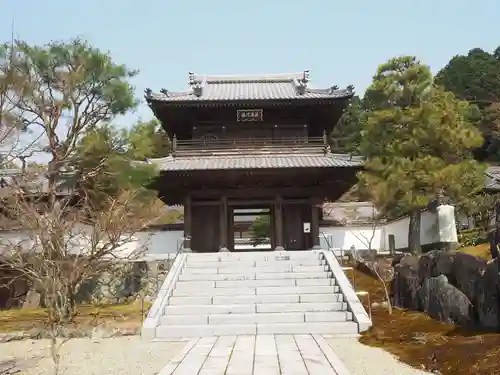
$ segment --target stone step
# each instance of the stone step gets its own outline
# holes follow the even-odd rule
[[[172,294],[174,297],[217,296],[228,296],[251,295],[263,295],[286,294],[290,295],[297,294],[329,294],[338,293],[340,290],[338,286],[328,285],[330,286],[286,286],[278,287],[274,286],[252,287],[223,288],[209,287],[204,288],[196,287],[192,287],[180,289],[175,288]]]
[[[250,295],[256,295],[256,288],[249,287],[243,288],[215,288],[210,288],[203,289],[197,288],[187,288],[182,290],[174,289],[172,295],[175,297],[182,296],[186,297],[191,296],[227,296]]]
[[[198,260],[188,261],[186,263],[185,268],[222,268],[245,267],[257,267],[274,266],[278,265],[283,266],[313,266],[324,265],[325,261],[315,258],[305,258],[307,259],[287,260],[270,260],[272,261],[264,260],[250,260],[246,261],[242,260],[236,261],[232,260],[220,261],[211,261],[207,262]]]
[[[258,324],[281,323],[327,322],[339,322],[352,320],[352,313],[345,311],[331,311],[327,312],[287,312],[265,313],[208,314],[167,315],[160,316],[160,325],[200,325],[209,324],[216,325],[233,324],[237,325],[244,324]]]
[[[275,265],[269,265],[256,267],[244,266],[225,268],[226,267],[218,268],[215,267],[211,268],[183,268],[182,275],[205,274],[246,274],[255,272],[256,274],[271,273],[294,272],[305,272],[310,273],[325,272],[329,271],[327,265],[301,266],[282,265],[279,264]]]
[[[259,273],[252,271],[246,273],[226,274],[192,274],[188,273],[179,275],[179,281],[229,281],[252,280],[265,280],[288,279],[309,279],[328,278],[333,276],[332,272],[323,271],[319,272],[297,272]]]
[[[174,315],[197,314],[227,314],[256,313],[256,304],[236,304],[234,305],[173,305],[165,307],[164,312],[167,315]]]
[[[246,314],[266,311],[268,313],[281,312],[280,308],[292,312],[313,312],[334,311],[345,310],[347,306],[343,301],[343,296],[340,294],[333,294],[329,300],[319,301],[300,302],[300,296],[291,302],[285,302],[281,301],[277,302],[261,304],[257,303],[237,304],[230,304],[226,305],[218,304],[205,304],[201,305],[177,304],[166,306],[164,310],[164,314],[169,315],[182,315],[195,314],[199,315],[208,314]],[[315,295],[303,295],[309,297]],[[181,299],[182,297],[173,297]]]
[[[311,322],[307,323],[280,323],[258,324],[228,324],[214,325],[210,324],[198,325],[161,325],[156,328],[156,338],[160,340],[163,339],[187,338],[244,335],[269,334],[326,334],[330,335],[341,334],[358,334],[358,328],[357,323],[350,321],[340,322],[317,323]]]
[[[301,295],[297,294],[292,294],[257,295],[224,296],[215,296],[211,298],[211,302],[205,302],[210,300],[210,297],[202,300],[198,299],[199,302],[191,303],[192,304],[207,304],[220,305],[243,304],[263,304],[298,303],[303,301],[308,303],[317,302],[339,302],[343,301],[343,296],[339,293],[332,293],[327,295],[319,294],[305,294]],[[189,301],[183,301],[181,297],[177,297],[179,300],[172,296],[169,301],[171,305],[176,304],[191,304],[189,303],[183,303]],[[192,299],[191,302],[196,301],[196,297],[184,297]]]
[[[352,312],[348,311],[332,311],[328,312],[304,312],[306,322],[331,322],[348,321],[352,321],[353,317]]]
[[[184,290],[197,289],[224,288],[234,288],[257,287],[274,287],[313,286],[326,286],[335,285],[335,279],[323,278],[321,279],[274,279],[250,280],[228,281],[180,281],[176,283],[175,290],[184,291]]]
[[[265,294],[331,294],[340,292],[340,288],[337,286],[333,286],[304,286],[282,287],[256,287],[256,295]]]
[[[299,301],[299,302],[304,303],[325,302],[342,302],[344,301],[344,297],[342,293],[335,293],[333,294],[304,294],[300,296]]]
[[[306,251],[279,251],[245,252],[212,253],[199,253],[187,254],[187,261],[204,261],[208,262],[219,261],[249,261],[256,260],[275,261],[290,260],[315,259],[323,259],[321,252],[308,250]]]
[[[290,279],[279,279],[275,280],[252,280],[230,281],[197,281],[193,282],[181,281],[177,282],[175,286],[175,290],[185,290],[191,288],[198,288],[202,289],[215,288],[237,288],[252,287],[275,286],[296,286],[296,280]]]
[[[347,309],[347,304],[343,302],[335,302],[313,303],[304,303],[279,303],[257,304],[256,307],[256,312],[259,313],[300,312],[320,312],[339,311],[343,311]]]
[[[160,325],[200,325],[207,324],[218,325],[233,324],[238,325],[242,324],[287,323],[305,323],[305,313],[297,312],[291,312],[287,313],[263,313],[241,314],[201,314],[179,315],[164,315],[160,317]],[[345,322],[346,314],[343,313],[342,317]]]

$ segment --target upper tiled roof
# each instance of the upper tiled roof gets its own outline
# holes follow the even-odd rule
[[[204,76],[190,73],[189,78],[190,89],[184,92],[173,92],[163,89],[158,93],[153,93],[150,89],[146,90],[146,100],[151,101],[174,102],[195,101],[222,101],[245,100],[281,100],[304,99],[325,99],[348,98],[353,95],[352,87],[339,90],[335,86],[325,89],[313,89],[308,86],[309,78],[309,72],[300,73],[262,76]]]
[[[28,170],[23,176],[23,172],[21,168],[16,169],[12,169],[0,169],[0,196],[4,196],[10,194],[20,188],[22,188],[29,193],[36,194],[46,193],[48,190],[48,180],[44,171],[36,170]],[[57,194],[69,194],[69,190],[61,185],[57,189]]]
[[[282,155],[277,155],[227,156],[213,156],[200,158],[188,157],[168,157],[157,159],[152,159],[147,162],[156,164],[160,170],[165,171],[207,170],[233,169],[257,169],[290,168],[317,167],[321,168],[334,167],[359,167],[363,165],[363,159],[359,157],[352,157],[349,155],[341,155],[329,154],[325,155],[317,154],[286,154]]]

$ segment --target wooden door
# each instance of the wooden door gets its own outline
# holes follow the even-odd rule
[[[220,244],[220,216],[219,212],[220,208],[219,206],[193,206],[191,211],[192,213],[192,228],[191,230],[192,234],[191,247],[193,252],[217,252]]]
[[[284,238],[284,246],[286,250],[304,250],[305,248],[303,229],[303,219],[302,206],[298,204],[283,204],[283,216]]]

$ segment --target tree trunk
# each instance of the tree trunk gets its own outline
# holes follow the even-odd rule
[[[408,236],[408,243],[409,251],[414,254],[421,254],[420,230],[421,220],[421,213],[420,209],[410,211],[410,218]]]

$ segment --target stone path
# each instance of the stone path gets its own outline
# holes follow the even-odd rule
[[[176,357],[171,360],[159,375],[346,375],[350,374],[322,336],[316,335],[268,335],[244,336],[228,336],[200,338],[191,340]]]

